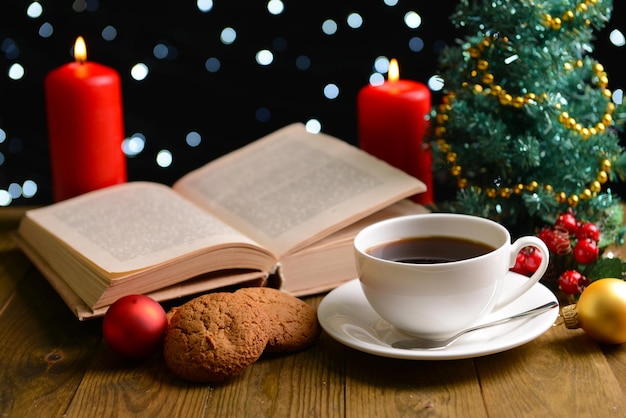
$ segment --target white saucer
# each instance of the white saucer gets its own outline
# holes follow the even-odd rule
[[[536,338],[548,330],[558,317],[559,309],[554,309],[534,317],[514,321],[465,334],[449,347],[438,350],[411,350],[392,348],[391,343],[397,340],[406,339],[407,335],[398,330],[377,315],[368,303],[363,293],[358,278],[333,290],[323,299],[318,308],[318,318],[325,331],[335,339],[348,346],[364,352],[385,357],[421,360],[439,360],[469,358],[487,355],[518,347]],[[554,294],[542,284],[537,284],[517,300],[495,313],[488,315],[478,323],[489,322],[521,312],[552,301],[558,302]],[[504,288],[514,288],[528,278],[509,271],[505,279]]]

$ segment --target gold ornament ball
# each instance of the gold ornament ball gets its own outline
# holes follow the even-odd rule
[[[615,278],[605,278],[594,281],[582,292],[578,301],[575,305],[570,305],[563,308],[562,312],[566,327],[572,329],[581,328],[593,339],[601,343],[620,344],[626,342],[626,281]]]

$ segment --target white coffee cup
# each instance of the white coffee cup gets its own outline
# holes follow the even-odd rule
[[[444,338],[475,323],[487,314],[503,307],[520,297],[538,282],[548,268],[549,252],[542,240],[534,236],[524,236],[511,243],[511,237],[506,228],[491,220],[475,216],[456,214],[420,214],[393,218],[370,225],[359,232],[354,241],[359,280],[367,301],[383,319],[406,333],[434,339]],[[388,243],[415,237],[444,237],[479,242],[494,249],[482,255],[457,261],[422,264],[393,261],[368,254],[373,248]],[[521,286],[502,294],[503,282],[510,268],[514,266],[518,252],[527,245],[538,248],[542,254],[542,261],[536,272]]]

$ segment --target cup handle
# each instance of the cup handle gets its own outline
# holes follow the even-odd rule
[[[516,258],[520,250],[527,246],[532,246],[539,249],[542,254],[542,260],[536,272],[528,278],[527,282],[503,296],[497,302],[493,310],[497,310],[507,305],[529,290],[542,278],[548,267],[549,263],[549,251],[546,245],[540,238],[533,236],[524,236],[519,238],[511,245],[510,254],[509,268],[514,267],[516,260]]]

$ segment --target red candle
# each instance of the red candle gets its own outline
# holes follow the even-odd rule
[[[126,160],[122,148],[124,133],[120,76],[114,69],[92,62],[86,62],[86,50],[84,40],[79,36],[74,47],[74,54],[76,61],[62,66],[50,72],[44,79],[53,189],[55,202],[90,191],[126,181]]]
[[[416,196],[414,200],[423,204],[433,203],[432,156],[424,141],[428,126],[427,116],[431,109],[431,95],[429,89],[423,84],[413,81],[399,79],[398,65],[396,59],[391,59],[387,81],[380,85],[369,85],[361,89],[357,97],[359,146],[364,150],[377,157],[419,179],[426,184],[428,190]]]

